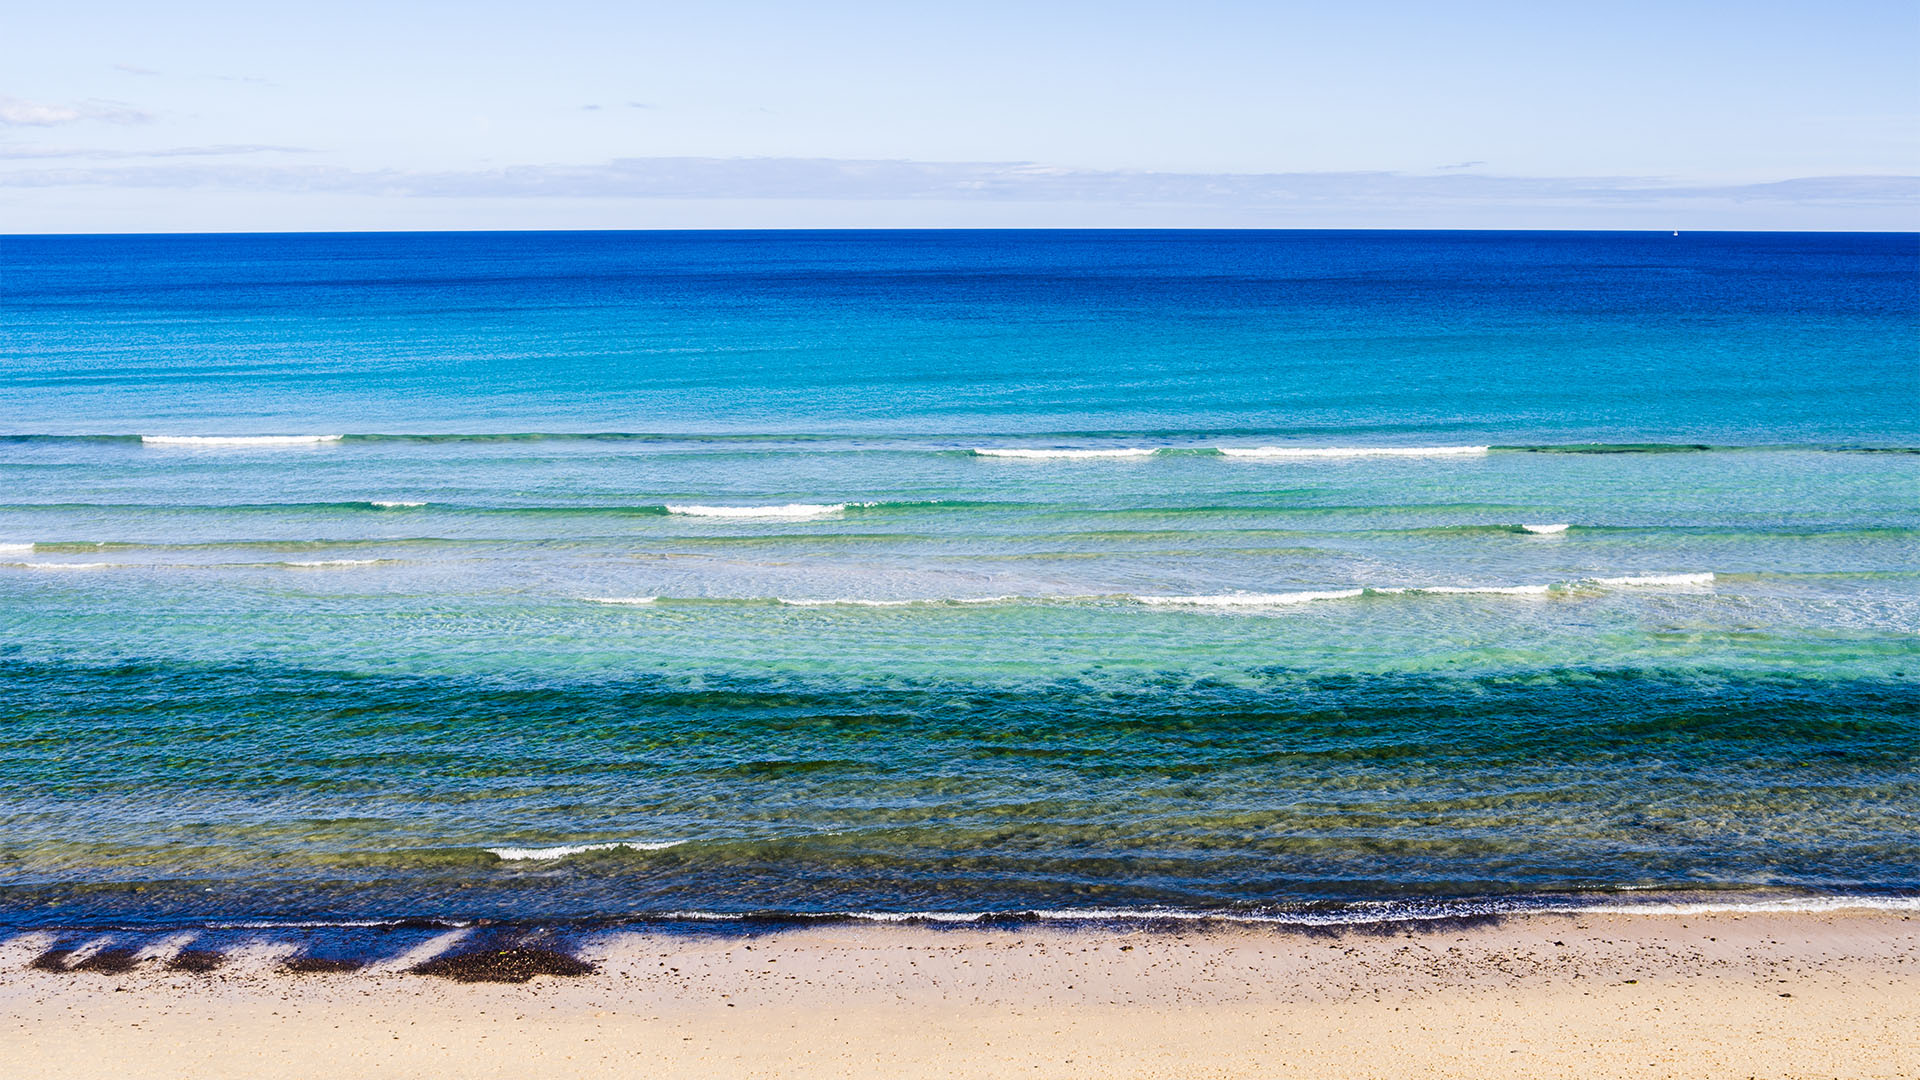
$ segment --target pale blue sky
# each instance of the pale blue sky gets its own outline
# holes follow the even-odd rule
[[[924,4],[316,4],[291,13],[274,4],[17,4],[0,19],[0,232],[207,229],[1086,225],[1920,228],[1920,4],[1820,3],[1406,4],[1402,3]]]

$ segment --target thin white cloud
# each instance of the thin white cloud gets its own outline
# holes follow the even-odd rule
[[[152,115],[125,103],[95,99],[72,104],[52,104],[10,97],[0,97],[0,126],[53,126],[90,121],[118,124],[136,124],[151,121]]]
[[[410,171],[301,166],[167,164],[0,170],[0,188],[92,187],[205,189],[372,195],[416,198],[675,199],[914,201],[922,200],[1232,207],[1257,212],[1429,208],[1440,211],[1497,205],[1561,209],[1608,206],[1685,206],[1706,203],[1904,207],[1920,205],[1920,177],[1899,175],[1807,177],[1751,184],[1697,185],[1650,177],[1505,177],[1463,170],[1434,175],[1385,172],[1333,172],[1254,174],[1145,172],[1072,169],[1018,162],[930,162],[793,158],[740,159],[660,157],[619,159],[589,166],[528,165],[486,170]],[[174,150],[178,157],[290,150],[278,147],[211,147]]]
[[[306,148],[260,144],[217,144],[202,146],[172,147],[132,150],[80,147],[42,146],[0,146],[0,160],[40,160],[61,159],[116,160],[155,158],[230,156],[275,153],[302,154],[312,152]]]

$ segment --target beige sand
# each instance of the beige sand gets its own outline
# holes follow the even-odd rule
[[[602,942],[596,975],[515,985],[470,985],[401,973],[282,975],[273,956],[237,957],[212,975],[27,971],[35,941],[0,947],[0,1076],[837,1077],[1920,1077],[1920,918],[1894,913],[1534,916],[1491,926],[1321,937],[1254,929],[1155,934],[1102,930],[942,931],[906,926],[839,927],[742,940],[619,936]]]

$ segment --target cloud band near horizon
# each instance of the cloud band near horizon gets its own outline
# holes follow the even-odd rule
[[[1920,176],[1892,175],[1803,177],[1756,183],[1706,185],[1643,177],[1530,177],[1451,172],[1436,175],[1390,172],[1194,173],[1071,169],[1021,162],[929,162],[811,158],[732,158],[652,157],[619,159],[588,166],[529,165],[487,170],[362,170],[320,165],[167,165],[12,169],[0,172],[0,188],[216,189],[284,193],[331,193],[413,198],[932,200],[1226,205],[1253,209],[1321,203],[1480,204],[1491,201],[1575,205],[1720,201],[1920,207]]]

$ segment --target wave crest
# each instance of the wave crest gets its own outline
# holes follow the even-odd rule
[[[1587,583],[1605,586],[1627,587],[1648,586],[1683,586],[1712,584],[1715,580],[1715,574],[1708,572],[1703,573],[1688,573],[1583,579]]]
[[[344,436],[339,434],[321,435],[194,436],[188,435],[143,435],[139,439],[145,445],[191,448],[264,448],[331,443],[340,441]]]
[[[803,504],[730,506],[695,504],[667,504],[665,508],[669,514],[697,517],[747,519],[806,519],[824,517],[843,512],[852,504],[846,503],[828,504]]]
[[[1360,588],[1352,589],[1259,594],[1175,595],[1138,595],[1129,597],[1132,601],[1153,606],[1247,607],[1283,606],[1325,600],[1347,599],[1361,597],[1367,590]]]
[[[342,559],[296,560],[285,561],[278,565],[298,569],[335,569],[376,565],[394,560],[380,559]]]
[[[504,847],[483,849],[503,861],[552,861],[583,853],[624,849],[642,851],[664,850],[682,844],[687,841],[648,842],[644,841],[616,841],[606,842],[545,847]]]

